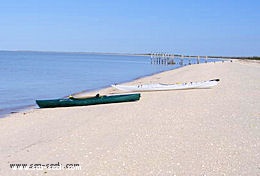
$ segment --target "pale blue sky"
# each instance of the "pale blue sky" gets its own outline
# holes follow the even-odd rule
[[[260,55],[260,0],[177,0],[117,0],[69,0],[0,0],[0,50],[30,50],[55,51],[109,52],[135,53],[160,52],[177,53],[195,55],[208,55],[247,56]]]

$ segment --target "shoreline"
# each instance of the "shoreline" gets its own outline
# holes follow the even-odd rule
[[[166,72],[170,72],[170,71],[179,69],[183,67],[187,67],[186,66],[182,66],[180,67],[174,68],[170,70],[165,71],[161,71],[150,74],[145,75],[141,76],[138,77],[131,80],[119,82],[114,84],[125,84],[138,81],[138,80],[143,79],[147,77],[156,76],[154,75],[160,74]],[[90,94],[95,95],[101,91],[101,92],[103,91],[107,92],[108,89],[113,89],[110,84],[110,86],[106,86],[99,89],[97,89],[86,91],[83,90],[83,91],[71,94],[73,95],[71,96],[84,96]],[[120,90],[115,90],[118,91]]]
[[[104,175],[211,175],[255,175],[259,174],[260,122],[259,116],[260,98],[259,63],[247,63],[236,61],[231,63],[213,63],[192,65],[141,78],[124,84],[131,85],[139,83],[145,84],[155,82],[172,83],[176,82],[201,81],[216,78],[220,78],[220,84],[210,89],[201,89],[170,91],[142,92],[140,101],[135,102],[64,108],[36,109],[25,114],[21,113],[12,114],[10,118],[0,118],[1,125],[0,148],[1,165],[0,175],[13,175],[17,174],[28,175]],[[69,163],[81,164],[81,171],[56,170],[12,171],[9,166],[10,163],[58,163],[64,164]],[[101,93],[119,92],[112,88],[107,88],[99,91]]]
[[[27,113],[27,111],[31,111],[37,109],[39,109],[38,104],[37,106],[36,101],[34,104],[26,105],[21,108],[22,107],[15,108],[11,108],[9,109],[13,111],[4,110],[2,111],[6,111],[10,113],[6,113],[0,114],[0,119],[2,118],[6,118],[13,114],[20,113]],[[72,93],[71,95],[73,96],[86,96],[90,94],[93,95],[97,94],[100,91],[105,90],[111,88],[111,86],[104,86],[99,88],[91,90],[83,90],[79,92]],[[127,81],[124,81],[116,83],[117,84],[125,84],[127,83],[136,81],[140,79],[152,76],[165,72],[169,72],[173,70],[181,69],[183,67],[191,66],[189,65],[185,65],[183,66],[182,66],[165,71],[159,71],[154,73],[141,76]],[[241,62],[260,63],[260,61],[248,61],[240,60]],[[26,52],[43,52],[41,51],[23,51]],[[65,96],[59,98],[63,98],[70,96],[70,95],[63,95]],[[209,64],[207,63],[199,63],[202,64]],[[226,60],[225,62],[226,62],[230,60]],[[220,61],[219,61],[217,62],[222,62]],[[190,65],[194,65],[195,64],[193,64]],[[47,50],[46,52],[48,53]],[[22,50],[21,52],[23,52]],[[210,61],[209,63],[211,63]],[[58,98],[60,97],[56,97]]]
[[[0,119],[2,118],[6,118],[13,114],[20,113],[26,113],[27,111],[31,111],[35,109],[39,109],[38,104],[37,106],[36,101],[34,104],[26,105],[25,105],[21,107],[15,108],[11,108],[3,110],[4,113],[6,111],[7,113],[0,114]],[[103,86],[99,88],[90,90],[81,90],[83,91],[73,93],[69,95],[65,95],[62,97],[56,97],[59,98],[65,98],[71,95],[74,96],[84,96],[89,94],[93,94],[93,92],[95,93],[99,93],[98,91],[111,88],[111,84],[110,86],[106,85],[108,86]],[[151,76],[165,72],[168,72],[166,71],[159,71],[157,72],[137,77],[138,78],[131,79],[124,81],[116,83],[117,84],[122,84],[135,81],[139,79],[140,79]],[[181,67],[174,68],[170,70],[167,71],[169,71],[181,68],[186,66],[179,66]],[[35,101],[37,99],[36,97]],[[9,111],[10,110],[12,111]]]

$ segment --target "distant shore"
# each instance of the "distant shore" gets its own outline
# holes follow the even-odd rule
[[[131,56],[149,56],[149,57],[153,54],[151,53],[127,53],[109,52],[85,52],[77,51],[79,52],[73,51],[69,52],[63,51],[43,51],[25,50],[0,50],[0,51],[7,52],[31,52],[48,53],[65,53],[70,54],[68,53],[77,54],[90,54],[107,55],[114,55]],[[260,60],[260,56],[207,56],[208,58],[212,58],[229,59],[233,59],[250,60]],[[188,57],[196,57],[198,56],[191,55],[173,54],[169,54],[170,56],[181,57],[181,56]],[[203,57],[207,57],[205,56],[200,56]]]
[[[82,52],[78,51],[80,52],[76,52],[70,51],[72,52],[62,51],[42,51],[26,50],[0,50],[0,52],[26,52],[43,53],[62,53],[71,54],[69,53],[74,54],[89,54],[106,55],[114,55],[131,56],[151,56],[148,54],[132,53],[121,53],[105,52]]]

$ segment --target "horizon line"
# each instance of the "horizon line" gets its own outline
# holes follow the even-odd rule
[[[150,56],[155,53],[158,53],[159,55],[168,54],[166,55],[181,57],[181,56],[188,57],[195,57],[199,56],[200,57],[204,57],[221,58],[249,58],[260,57],[260,56],[221,56],[203,55],[190,55],[184,54],[172,54],[165,52],[160,52],[142,53],[132,53],[124,52],[126,53],[120,52],[104,52],[86,51],[54,51],[48,50],[50,51],[38,50],[0,50],[0,52],[31,52],[48,53],[64,53],[71,54],[69,53],[80,54],[93,54],[110,55],[124,55],[141,56]]]

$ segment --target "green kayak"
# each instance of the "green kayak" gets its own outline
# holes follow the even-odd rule
[[[98,93],[95,97],[81,98],[76,98],[72,97],[60,99],[44,100],[36,100],[36,102],[40,108],[49,108],[62,107],[79,106],[83,106],[101,104],[116,103],[125,102],[136,101],[140,99],[140,93],[132,93],[130,94],[114,94],[101,96],[100,97]]]

